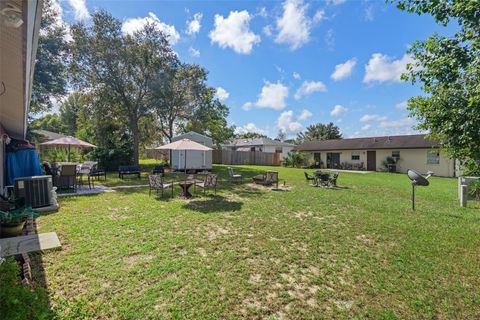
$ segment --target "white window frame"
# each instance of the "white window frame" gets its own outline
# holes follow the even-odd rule
[[[427,164],[430,165],[439,165],[440,163],[440,151],[435,149],[431,149],[433,150],[427,150]],[[437,155],[433,158],[433,154]],[[435,161],[432,161],[432,159],[436,159]]]
[[[358,151],[352,151],[351,154],[351,161],[360,161],[360,152]],[[354,155],[356,158],[358,155],[358,159],[354,159]]]

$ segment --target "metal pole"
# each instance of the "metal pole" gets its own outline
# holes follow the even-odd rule
[[[412,210],[415,210],[415,184],[412,183]]]

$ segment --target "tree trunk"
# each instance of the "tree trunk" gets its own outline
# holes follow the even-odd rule
[[[133,157],[134,165],[139,165],[139,152],[140,136],[140,132],[138,128],[138,121],[137,117],[133,116],[130,119],[130,127],[132,132],[133,142]]]

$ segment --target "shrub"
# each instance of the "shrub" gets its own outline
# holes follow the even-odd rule
[[[475,196],[477,201],[480,201],[480,181],[477,180],[470,184],[468,188],[470,194]]]
[[[286,155],[288,156],[283,160],[283,166],[288,167],[300,167],[303,165],[305,158],[305,157],[302,153],[296,152],[290,152]]]
[[[2,319],[16,320],[39,319],[51,319],[52,315],[49,307],[48,296],[44,288],[33,288],[26,287],[21,284],[19,276],[20,272],[20,267],[16,261],[12,258],[8,258],[5,262],[0,263],[0,314]]]

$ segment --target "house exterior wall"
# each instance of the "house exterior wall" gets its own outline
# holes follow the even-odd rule
[[[425,173],[432,170],[436,176],[453,177],[456,175],[455,164],[454,160],[449,158],[444,153],[440,152],[440,157],[439,164],[427,164],[427,157],[428,151],[433,149],[422,148],[424,149],[388,149],[366,150],[339,150],[317,151],[308,151],[309,158],[313,158],[313,153],[320,153],[320,157],[322,162],[322,167],[326,168],[327,162],[327,153],[340,153],[340,163],[346,162],[353,164],[359,164],[363,162],[365,169],[367,166],[367,151],[376,151],[376,171],[384,171],[382,163],[388,156],[392,157],[392,151],[400,151],[400,160],[397,164],[397,172],[406,173],[408,169],[412,169],[421,173]],[[352,151],[360,156],[360,160],[352,160]]]

